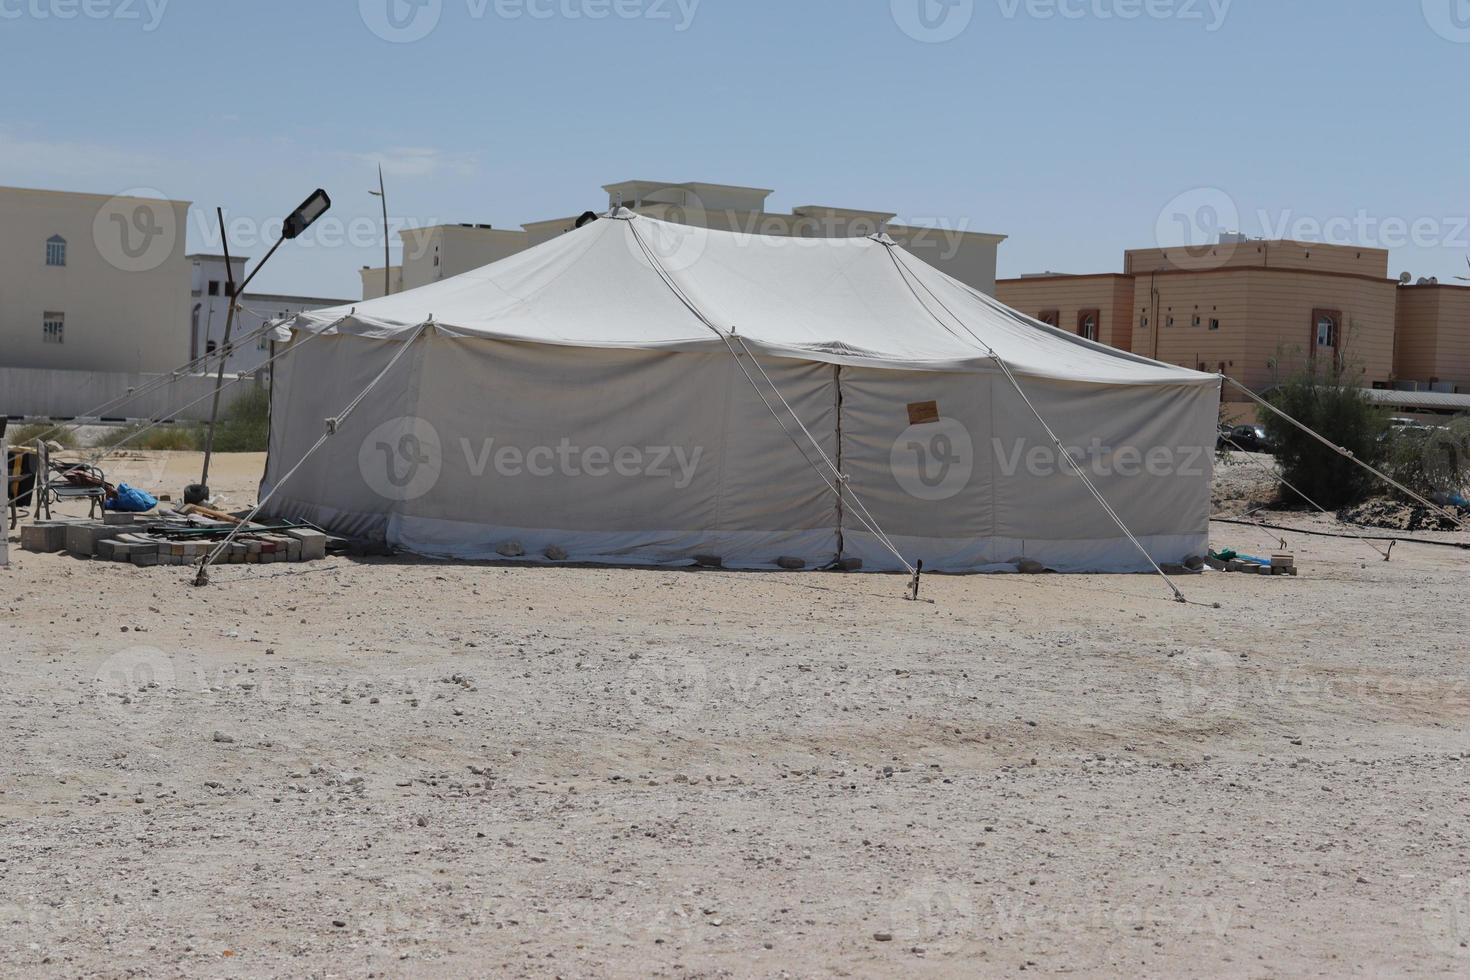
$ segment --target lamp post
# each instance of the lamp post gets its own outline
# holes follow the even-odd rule
[[[252,273],[238,286],[234,286],[232,265],[227,258],[229,303],[224,335],[217,372],[210,419],[206,435],[204,460],[199,484],[185,488],[185,503],[190,504],[201,503],[209,498],[208,478],[213,449],[213,443],[224,373],[231,352],[229,345],[238,297],[243,294],[250,283],[285,241],[297,238],[329,209],[332,202],[325,190],[319,188],[314,192],[285,219],[281,235]],[[217,209],[223,239],[224,235],[223,212]],[[228,256],[227,238],[225,247]]]
[[[390,238],[383,172],[381,164],[378,165],[379,187],[378,191],[368,191],[371,195],[381,198],[383,218],[385,263],[384,268],[385,281],[384,286],[384,296],[391,295],[391,277]]]

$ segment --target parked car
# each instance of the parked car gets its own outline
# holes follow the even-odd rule
[[[1227,430],[1223,428],[1217,444],[1219,449],[1228,450],[1237,449],[1249,452],[1262,453],[1273,453],[1274,445],[1262,425],[1240,425]]]

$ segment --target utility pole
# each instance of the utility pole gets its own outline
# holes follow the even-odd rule
[[[379,185],[379,190],[368,192],[373,196],[379,197],[382,204],[384,235],[384,251],[385,257],[384,274],[385,278],[384,287],[384,297],[391,294],[390,234],[389,229],[385,187],[384,183],[382,166],[380,163],[378,167]]]

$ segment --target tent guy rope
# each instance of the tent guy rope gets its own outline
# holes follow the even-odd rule
[[[1395,488],[1462,530],[1468,529],[1463,521],[1443,508],[1433,503],[1359,458],[1351,451],[1334,443],[1257,394],[1245,385],[1226,375],[1220,373],[1219,377],[1233,385],[1258,404],[1330,449],[1361,467],[1385,483]]]
[[[908,284],[910,275],[960,327],[965,330],[995,363],[1050,438],[1058,451],[1107,515],[1149,563],[1171,590],[1177,602],[1187,603],[1188,599],[1127,526],[1101,493],[1028,396],[1004,359],[939,299],[927,285],[902,263],[894,245],[875,238],[884,246],[903,280]],[[943,327],[943,321],[928,307],[910,282],[909,287],[922,307]]]
[[[122,440],[103,448],[88,456],[87,463],[93,464],[109,456],[145,433],[175,419],[185,411],[215,396],[215,391],[212,389],[206,394],[183,405],[166,415],[131,433]],[[315,333],[299,343],[290,345],[275,353],[259,366],[263,368],[285,356],[321,334]],[[242,382],[247,376],[241,375],[225,383],[221,389],[231,387]]]
[[[728,334],[716,326],[681,289],[640,235],[633,220],[629,220],[629,227],[635,241],[653,269],[684,306],[705,326],[720,338],[767,409],[822,481],[842,501],[845,493],[856,507],[856,515],[865,528],[895,557],[915,580],[913,587],[916,598],[919,569],[907,560],[881,528],[850,485],[847,477],[825,451],[745,344],[732,329]],[[801,444],[749,371],[732,341],[732,337],[739,339],[741,346],[816,451],[820,459],[831,469],[834,478],[830,480]]]
[[[201,355],[147,382],[66,421],[57,424],[39,434],[36,440],[45,440],[57,432],[98,421],[103,412],[111,411],[173,382],[192,370],[218,357],[226,357],[230,351],[220,349]],[[247,342],[274,328],[272,323],[268,322],[240,339],[241,343]]]
[[[1346,527],[1351,527],[1345,522],[1341,521],[1309,496],[1291,483],[1280,473],[1272,470],[1256,460],[1252,459],[1250,454],[1232,439],[1227,437],[1226,441],[1247,457],[1247,461],[1257,466],[1275,480],[1295,493],[1315,509]],[[1365,536],[1355,531],[1355,535],[1386,561],[1391,560],[1392,546],[1386,551],[1380,549]],[[1260,523],[1256,521],[1256,526],[1263,527]]]
[[[372,381],[334,417],[325,420],[326,430],[286,474],[257,502],[255,506],[208,555],[201,559],[194,582],[194,586],[203,586],[209,583],[208,569],[254,519],[265,505],[331,437],[339,432],[341,426],[369,394],[392,370],[432,324],[431,320],[422,324],[402,343],[402,347]],[[300,345],[292,344],[288,350]]]

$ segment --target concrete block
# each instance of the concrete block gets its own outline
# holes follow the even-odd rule
[[[136,515],[132,513],[105,512],[103,516],[103,523],[109,526],[127,526],[136,523],[135,519]]]
[[[159,552],[159,543],[136,535],[125,535],[119,539],[128,549],[130,559],[144,554],[157,556]]]
[[[89,523],[71,523],[66,527],[66,551],[77,557],[94,557],[97,553],[97,546],[99,542],[112,536],[114,529],[105,525]]]
[[[142,567],[150,567],[157,566],[160,562],[160,557],[155,549],[152,553],[142,552],[136,552],[131,555],[130,560],[135,566]]]
[[[283,533],[301,543],[300,561],[307,561],[321,560],[325,558],[328,536],[321,532],[310,529],[292,529]]]
[[[34,525],[25,525],[21,527],[21,545],[23,550],[38,553],[55,553],[65,550],[67,524],[60,522],[45,522]]]
[[[278,556],[278,560],[287,561],[298,561],[301,547],[298,540],[288,535],[271,533],[262,535],[263,539],[273,546]]]

